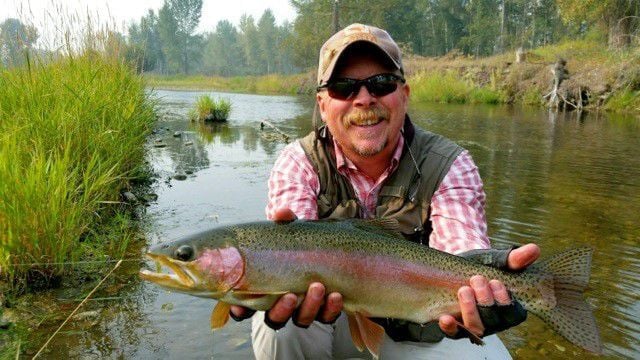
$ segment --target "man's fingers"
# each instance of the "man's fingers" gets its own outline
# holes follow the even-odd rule
[[[509,253],[507,261],[507,265],[510,270],[523,270],[534,262],[539,258],[540,254],[540,248],[535,244],[530,243],[520,247],[513,250]]]
[[[468,286],[463,286],[458,291],[458,297],[463,323],[468,330],[479,336],[482,336],[484,332],[484,327],[477,309],[477,305],[473,289]]]
[[[288,208],[283,208],[276,210],[273,216],[273,220],[276,222],[289,222],[293,221],[297,219],[297,217],[294,212],[290,209]]]
[[[272,323],[283,323],[287,321],[292,315],[296,307],[297,303],[297,297],[294,293],[289,293],[282,296],[267,313],[266,315]]]
[[[478,305],[486,306],[490,306],[494,304],[494,298],[492,289],[489,285],[489,283],[485,277],[480,275],[476,275],[470,279],[470,283],[474,293]]]
[[[500,305],[510,305],[512,301],[508,292],[506,288],[502,282],[498,280],[494,279],[489,281],[489,285],[492,291],[495,302]]]
[[[340,293],[335,292],[328,295],[325,304],[320,311],[316,319],[323,323],[329,324],[334,322],[340,314],[342,310],[343,306],[343,299]]]
[[[305,297],[298,309],[294,321],[295,324],[302,327],[308,327],[315,319],[324,301],[325,287],[320,283],[312,283],[309,287]]]
[[[439,324],[440,328],[444,333],[450,337],[454,337],[457,334],[458,330],[457,320],[452,316],[450,315],[442,315],[439,319]]]
[[[252,310],[242,306],[232,305],[231,304],[230,310],[230,314],[234,320],[239,321],[241,321],[250,317],[255,313],[255,310]]]

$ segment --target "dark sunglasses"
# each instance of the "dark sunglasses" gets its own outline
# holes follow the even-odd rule
[[[405,83],[405,79],[402,77],[394,74],[387,73],[383,74],[378,74],[362,80],[347,78],[337,78],[317,87],[318,92],[324,89],[327,89],[329,96],[336,99],[342,100],[346,100],[357,94],[363,85],[364,85],[369,93],[375,97],[381,97],[389,94],[395,91],[398,86],[398,82]]]

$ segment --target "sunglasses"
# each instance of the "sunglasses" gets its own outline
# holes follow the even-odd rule
[[[329,96],[335,99],[344,100],[349,99],[359,93],[360,89],[364,85],[369,93],[375,97],[381,97],[389,94],[395,91],[398,86],[398,82],[405,83],[405,79],[402,77],[394,74],[387,73],[383,74],[378,74],[362,80],[347,78],[339,78],[326,83],[317,87],[318,92],[324,89],[328,91]]]

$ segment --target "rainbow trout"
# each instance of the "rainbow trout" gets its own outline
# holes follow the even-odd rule
[[[158,272],[141,270],[141,277],[166,288],[197,296],[218,299],[211,317],[211,328],[220,328],[228,321],[230,304],[237,304],[257,310],[268,310],[280,296],[288,292],[303,296],[311,282],[322,282],[328,292],[341,292],[354,344],[361,350],[365,347],[376,356],[384,336],[384,329],[369,318],[392,318],[424,323],[438,319],[442,313],[460,314],[456,291],[477,274],[502,281],[513,296],[531,313],[535,314],[569,341],[591,352],[601,353],[601,345],[595,319],[582,294],[589,280],[592,250],[587,248],[571,249],[534,264],[522,272],[513,273],[482,265],[405,240],[397,230],[397,221],[388,219],[350,220],[296,221],[285,224],[270,222],[257,222],[222,227],[195,234],[171,243],[156,245],[146,255],[158,263]]]

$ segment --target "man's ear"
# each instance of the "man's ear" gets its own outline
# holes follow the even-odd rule
[[[320,116],[323,122],[325,121],[325,116],[326,103],[327,99],[320,93],[317,93],[316,95],[316,99],[319,111],[320,111]]]
[[[405,83],[404,85],[403,83],[403,91],[407,99],[410,97],[410,88],[409,84]]]
[[[410,87],[409,85],[405,83],[402,88],[402,92],[404,96],[404,101],[405,113],[408,109],[409,100],[410,96]]]

